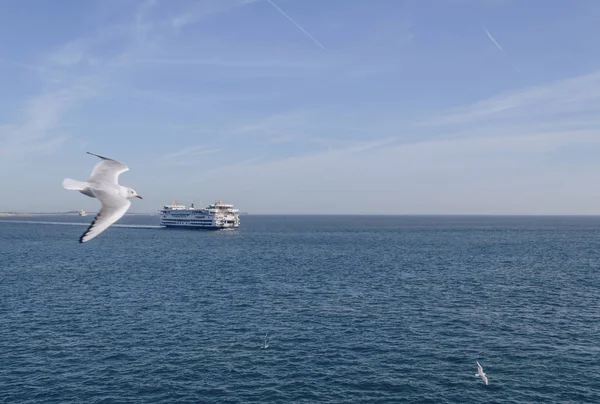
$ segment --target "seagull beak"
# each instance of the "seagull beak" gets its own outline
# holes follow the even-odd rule
[[[136,195],[136,198],[143,199],[140,195]]]

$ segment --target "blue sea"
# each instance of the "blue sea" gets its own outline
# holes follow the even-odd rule
[[[600,217],[366,216],[242,216],[242,226],[236,231],[171,230],[158,227],[158,216],[129,216],[86,244],[77,241],[94,217],[48,216],[0,218],[0,403],[549,403],[600,403]],[[490,379],[487,386],[476,376],[478,360]]]

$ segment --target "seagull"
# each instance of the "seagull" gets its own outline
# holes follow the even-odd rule
[[[264,344],[263,345],[263,349],[264,349],[268,348],[269,344],[268,346],[267,341],[268,332],[265,336]]]
[[[88,154],[96,156],[102,159],[94,168],[87,182],[78,181],[69,178],[65,178],[62,184],[65,189],[70,190],[75,190],[87,196],[99,199],[101,203],[101,209],[88,228],[79,239],[80,244],[86,242],[97,236],[109,227],[124,215],[131,205],[129,198],[137,198],[142,199],[134,189],[122,186],[118,184],[118,178],[120,174],[129,170],[125,164],[116,160],[93,153],[87,152]]]
[[[483,370],[482,366],[480,365],[478,361],[476,361],[478,368],[478,373],[474,376],[478,377],[480,376],[483,380],[486,385],[488,385],[488,379],[486,375]]]

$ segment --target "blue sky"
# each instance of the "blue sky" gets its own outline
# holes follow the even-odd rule
[[[251,213],[383,213],[600,214],[600,188],[596,183],[600,167],[600,52],[600,3],[594,0],[565,1],[551,0],[154,0],[62,0],[40,2],[9,0],[0,3],[0,127],[1,211],[32,211],[97,210],[98,201],[60,187],[63,177],[85,180],[98,160],[84,151],[102,154],[125,162],[131,169],[120,177],[121,184],[133,187],[145,200],[134,200],[131,212],[152,212],[175,199],[183,203],[207,204],[219,198]]]

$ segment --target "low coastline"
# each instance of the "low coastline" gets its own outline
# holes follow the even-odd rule
[[[48,216],[67,215],[72,216],[79,215],[76,213],[58,213],[60,212],[54,213],[14,213],[0,212],[0,217],[21,217],[42,216]]]
[[[78,212],[65,212],[43,213],[22,213],[4,212],[0,212],[0,217],[21,217],[44,216],[80,216]],[[142,216],[153,216],[157,214],[149,213],[142,213],[128,212],[124,215],[129,216],[135,215]],[[92,216],[97,214],[97,212],[87,212],[87,216]]]

